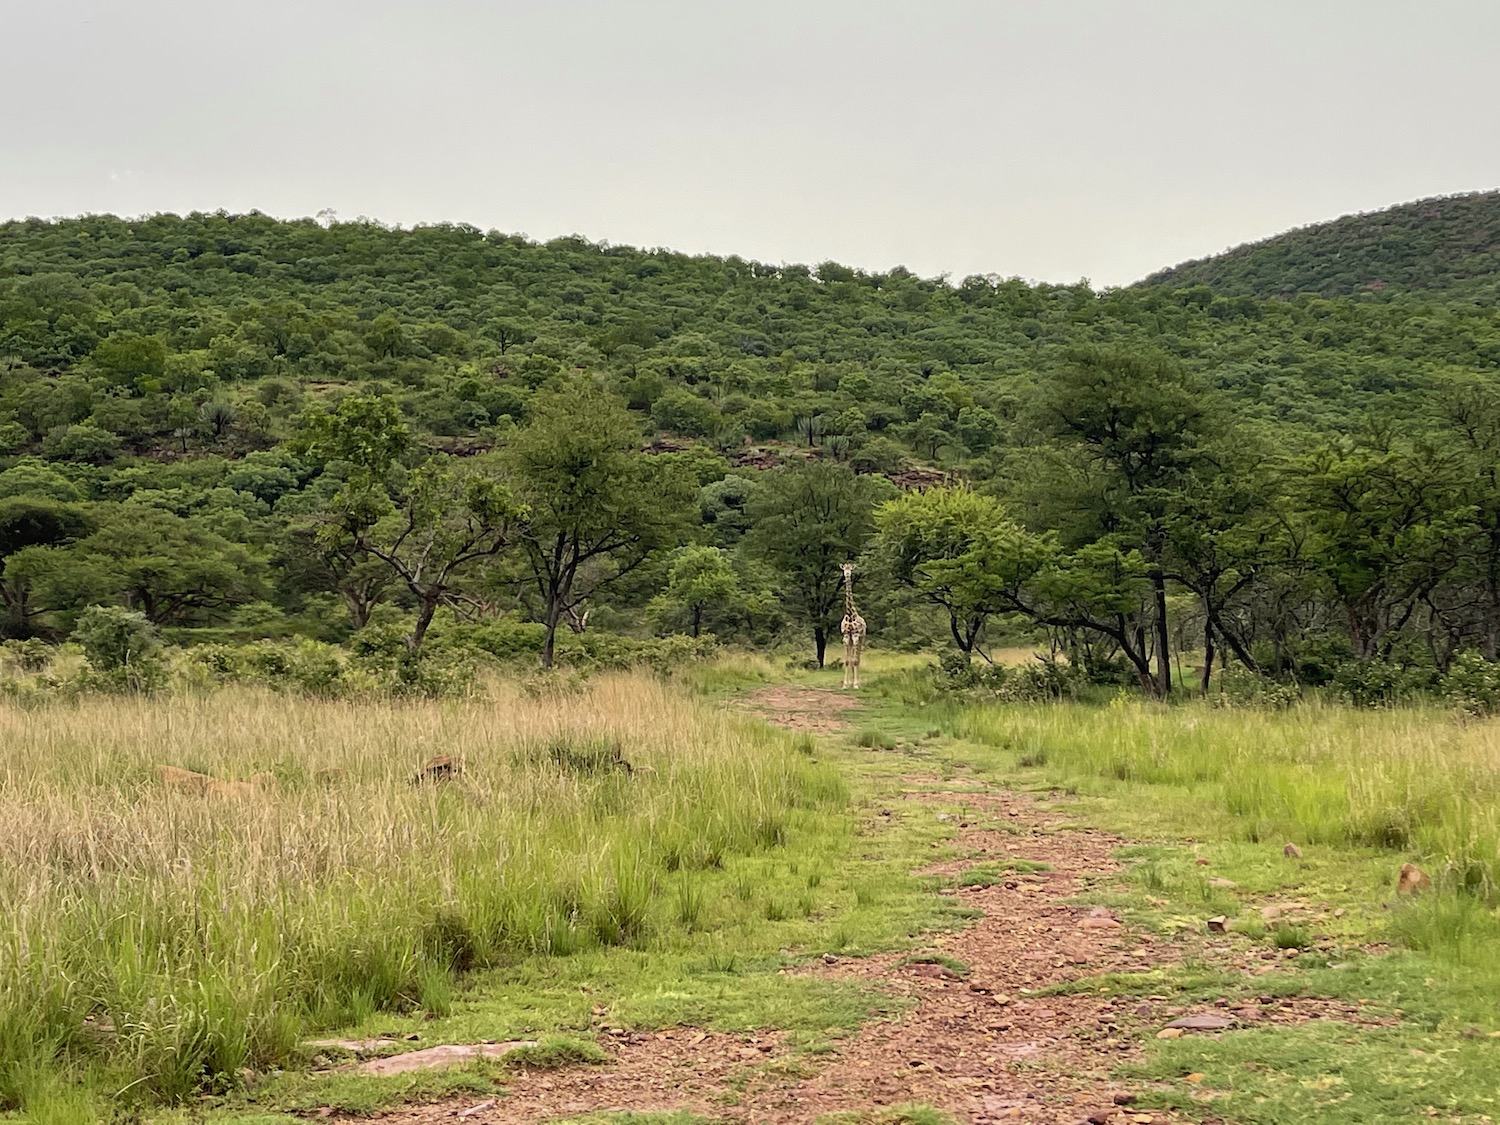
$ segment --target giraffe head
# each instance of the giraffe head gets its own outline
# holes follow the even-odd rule
[[[854,564],[851,562],[844,562],[841,566],[841,570],[846,583],[851,583],[854,570]]]

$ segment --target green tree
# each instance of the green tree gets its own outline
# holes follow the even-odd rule
[[[1156,670],[1151,682],[1154,692],[1164,697],[1171,691],[1170,632],[1167,613],[1167,577],[1164,560],[1169,531],[1167,513],[1171,498],[1189,476],[1211,459],[1205,443],[1218,426],[1216,403],[1205,383],[1162,355],[1115,350],[1092,350],[1080,352],[1042,387],[1040,422],[1073,456],[1083,472],[1077,483],[1092,494],[1091,507],[1099,517],[1090,537],[1117,547],[1123,553],[1137,552],[1145,562],[1152,591],[1150,614]]]
[[[351,607],[351,616],[365,616],[378,591],[371,585],[367,557],[380,561],[407,588],[416,603],[416,616],[406,640],[407,653],[417,656],[438,608],[450,598],[464,573],[502,553],[524,511],[490,460],[435,457],[407,473],[391,492],[376,484],[356,481],[340,493],[322,534],[325,564],[340,580],[339,591]]]
[[[713,608],[731,605],[741,597],[738,577],[725,553],[715,546],[690,545],[678,549],[671,558],[666,589],[653,602],[653,608],[661,618],[686,617],[691,636],[700,637],[705,612]]]
[[[875,512],[878,555],[897,582],[948,614],[951,635],[966,659],[977,650],[987,621],[995,614],[1018,611],[1023,604],[1022,591],[1055,560],[1056,548],[1051,535],[1033,535],[1009,518],[998,500],[961,488],[944,487],[907,495],[883,504]]]
[[[528,424],[517,432],[504,451],[505,462],[526,517],[517,537],[525,557],[523,584],[538,598],[545,632],[541,657],[543,668],[553,666],[557,625],[588,598],[635,571],[660,550],[678,543],[686,533],[686,517],[693,479],[640,451],[640,430],[620,400],[588,384],[578,383],[539,392],[532,402]]]
[[[116,600],[142,613],[153,625],[194,623],[234,605],[264,599],[264,563],[247,545],[233,542],[209,529],[200,519],[182,517],[144,503],[131,502],[103,509],[96,530],[71,545],[35,546],[20,549],[6,561],[6,580],[27,582],[36,595],[36,613]]]
[[[32,603],[32,585],[22,566],[7,572],[6,561],[28,548],[60,546],[85,535],[92,529],[92,522],[80,506],[46,498],[15,497],[0,501],[0,601],[5,611],[5,619],[0,629],[4,636],[21,637],[32,633],[32,620],[40,612]]]
[[[766,473],[758,482],[747,506],[750,526],[743,545],[774,572],[792,615],[812,632],[818,666],[824,666],[828,636],[836,632],[843,604],[841,564],[858,556],[874,533],[874,508],[895,491],[883,478],[858,476],[847,467],[819,461],[805,461],[799,465]]]

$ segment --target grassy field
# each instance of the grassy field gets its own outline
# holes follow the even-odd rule
[[[900,1009],[877,989],[780,971],[812,957],[915,946],[964,921],[963,909],[912,870],[943,854],[949,823],[873,814],[915,772],[1032,790],[1079,822],[1109,828],[1136,842],[1107,902],[1138,926],[1201,943],[1205,917],[1226,915],[1225,957],[1264,968],[1252,976],[1192,953],[1177,971],[1078,983],[1077,988],[1199,1001],[1257,991],[1369,1003],[1400,1022],[1356,1036],[1325,1022],[1146,1045],[1131,1074],[1151,1091],[1144,1104],[1201,1113],[1208,1088],[1218,1117],[1256,1125],[1433,1119],[1480,1123],[1500,1114],[1500,928],[1494,905],[1500,880],[1500,722],[1465,722],[1438,710],[1359,711],[1311,702],[1286,711],[1218,710],[1203,704],[967,704],[933,695],[918,672],[924,658],[871,653],[862,710],[848,730],[816,737],[780,733],[732,709],[746,688],[782,683],[835,688],[839,671],[801,672],[757,656],[695,667],[676,684],[625,674],[541,690],[496,679],[476,698],[443,702],[331,702],[242,690],[141,699],[103,698],[0,711],[0,1107],[47,1125],[126,1119],[285,1122],[326,1105],[362,1113],[409,1098],[497,1088],[503,1064],[396,1080],[309,1073],[309,1035],[418,1035],[427,1043],[537,1038],[557,1061],[589,1059],[601,1019],[621,1028],[786,1029],[810,1065],[868,1020]],[[190,768],[230,784],[204,796],[164,785],[155,765]],[[463,776],[441,786],[410,781],[433,755],[463,758]],[[1397,868],[1419,862],[1435,886],[1410,902],[1393,894]],[[1292,902],[1312,909],[1288,921],[1267,920],[1266,905]]]
[[[574,693],[529,695],[497,682],[483,699],[454,703],[339,704],[242,691],[152,699],[102,698],[0,715],[0,1101],[39,1116],[83,1090],[123,1091],[117,1102],[173,1103],[208,1086],[231,1087],[240,1072],[294,1063],[300,1039],[311,1031],[356,1025],[376,1012],[448,1012],[456,973],[547,955],[640,945],[655,931],[691,927],[704,909],[693,878],[739,856],[780,846],[798,809],[841,808],[847,797],[842,779],[787,736],[683,699],[647,678],[605,677]],[[186,767],[235,784],[201,796],[163,785],[154,765]],[[410,784],[410,776],[434,754],[463,758],[464,774],[449,784]]]

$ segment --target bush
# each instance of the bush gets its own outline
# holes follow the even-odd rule
[[[119,452],[122,442],[118,436],[88,422],[73,425],[54,427],[44,438],[42,446],[44,454],[50,458],[71,461],[85,461],[101,463],[110,459]]]
[[[161,684],[165,673],[160,641],[153,625],[141,613],[113,606],[91,606],[80,615],[71,638],[83,649],[91,680],[95,685],[109,689],[139,692],[152,691]]]
[[[46,671],[54,657],[52,648],[40,640],[35,638],[20,640],[8,640],[1,646],[8,661],[22,672],[37,673]]]
[[[1031,702],[1058,701],[1076,697],[1084,679],[1082,671],[1075,666],[1053,659],[1039,658],[1012,669],[997,693],[1002,700],[1013,702]]]
[[[1439,689],[1444,699],[1464,713],[1474,717],[1483,717],[1500,712],[1500,663],[1487,661],[1476,652],[1463,652],[1454,657],[1447,674],[1440,680]]]
[[[1384,660],[1352,660],[1339,665],[1333,676],[1333,685],[1353,706],[1378,707],[1393,705],[1402,698],[1429,690],[1434,686],[1434,673],[1431,669],[1407,668]]]
[[[976,664],[967,653],[950,648],[942,650],[935,672],[935,680],[940,691],[947,693],[962,693],[979,691],[998,692],[1006,679],[1006,670],[1001,664]]]
[[[1292,706],[1301,699],[1301,690],[1297,685],[1285,683],[1247,669],[1226,667],[1220,675],[1218,693],[1210,698],[1214,706],[1280,709]]]

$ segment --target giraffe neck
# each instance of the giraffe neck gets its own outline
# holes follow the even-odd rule
[[[852,581],[846,576],[844,584],[846,618],[852,618],[857,616],[852,591]]]

